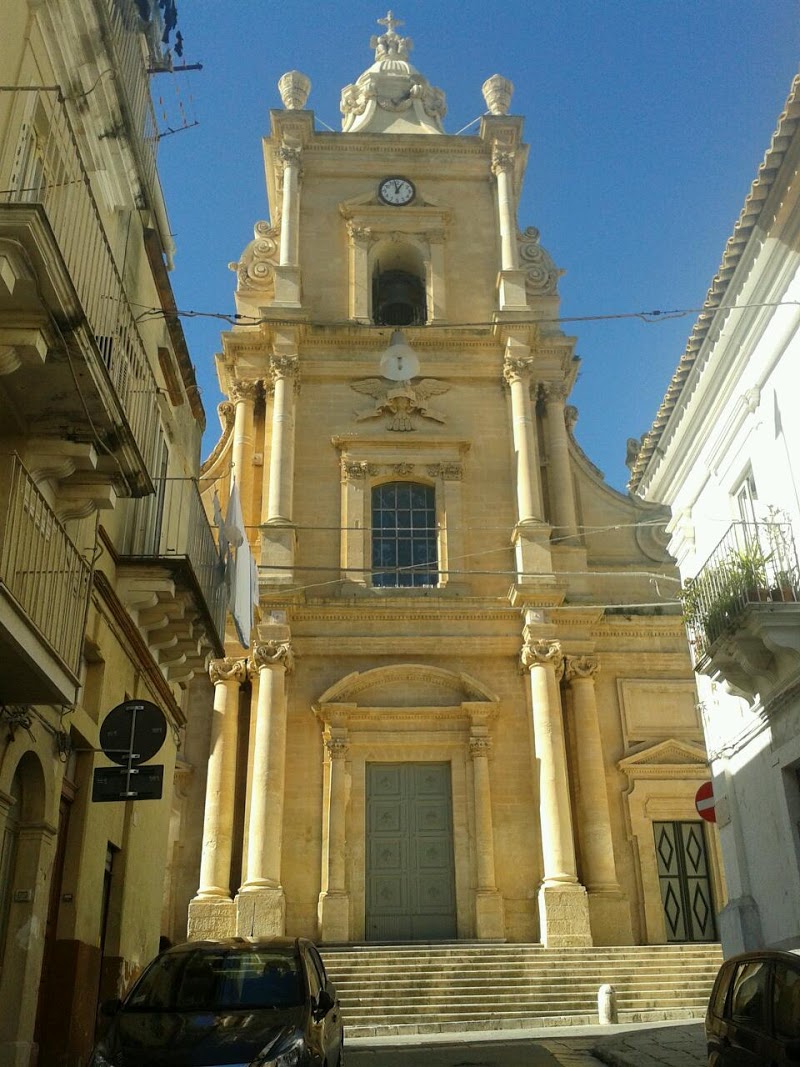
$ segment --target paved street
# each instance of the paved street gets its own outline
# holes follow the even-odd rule
[[[694,1021],[615,1026],[569,1027],[473,1034],[412,1035],[407,1037],[367,1038],[355,1039],[347,1041],[347,1067],[499,1067],[598,1067],[602,1063],[615,1067],[705,1067],[706,1062],[702,1023]]]

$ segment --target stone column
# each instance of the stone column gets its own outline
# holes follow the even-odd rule
[[[273,404],[269,488],[266,522],[273,524],[286,524],[292,521],[294,457],[295,394],[298,378],[298,357],[294,355],[278,355],[271,358],[270,367],[273,389]]]
[[[370,228],[358,225],[351,219],[347,221],[347,230],[350,240],[349,248],[350,268],[350,283],[349,287],[350,315],[353,320],[365,324],[370,324],[370,287],[366,282],[369,276],[369,249],[372,242],[372,232]]]
[[[548,470],[552,519],[558,543],[574,542],[577,535],[577,518],[575,496],[569,457],[569,446],[565,418],[565,404],[567,389],[563,382],[547,382],[542,385],[547,416],[546,423],[547,435]]]
[[[235,910],[230,891],[236,759],[240,686],[246,679],[246,659],[225,658],[212,661],[208,670],[214,689],[210,750],[208,764],[199,889],[189,906],[188,936],[192,940],[232,936],[235,930]]]
[[[280,880],[285,770],[286,715],[286,676],[293,666],[293,651],[288,641],[271,641],[254,646],[248,670],[258,673],[258,697],[251,763],[251,793],[249,809],[249,825],[245,826],[246,879],[236,898],[237,932],[238,936],[283,934],[285,929],[285,894]]]
[[[501,243],[501,271],[517,270],[516,220],[513,199],[513,176],[515,156],[513,152],[504,151],[494,148],[492,155],[491,170],[496,179],[498,211]]]
[[[495,144],[492,151],[491,171],[496,180],[498,217],[501,245],[501,261],[498,279],[499,310],[523,310],[527,308],[526,272],[519,269],[516,215],[514,199],[514,177],[515,153]]]
[[[271,438],[268,491],[266,495],[266,513],[262,527],[262,565],[277,567],[276,571],[268,576],[273,583],[292,583],[295,548],[295,532],[292,522],[293,500],[295,435],[295,400],[298,382],[298,358],[296,354],[277,354],[272,357],[270,364],[273,393]]]
[[[232,451],[232,474],[238,487],[244,513],[251,494],[252,480],[253,427],[255,401],[260,389],[260,382],[256,380],[237,380],[231,385],[230,396],[235,405]]]
[[[283,145],[278,151],[278,156],[283,165],[283,182],[280,251],[280,266],[298,266],[299,185],[300,169],[302,154],[300,148]]]
[[[599,669],[599,662],[596,656],[582,655],[565,657],[565,673],[572,695],[572,713],[576,744],[578,785],[577,824],[584,883],[589,894],[589,905],[593,937],[596,944],[632,943],[631,917],[627,902],[620,889],[616,869],[603,753],[594,679]]]
[[[322,886],[319,902],[319,917],[321,940],[325,942],[347,941],[350,935],[349,920],[350,901],[346,886],[346,867],[345,863],[347,786],[346,762],[348,743],[345,729],[328,726],[326,730],[324,740],[326,759],[326,784],[323,817],[324,824]]]
[[[496,886],[494,839],[489,764],[491,742],[485,725],[473,726],[468,745],[473,764],[473,775],[477,872],[476,903],[476,936],[480,939],[502,939],[505,935],[502,898]]]
[[[522,664],[530,673],[535,755],[538,762],[539,799],[544,877],[539,889],[539,910],[542,942],[548,947],[583,946],[592,944],[586,891],[578,881],[571,813],[566,751],[558,677],[562,664],[561,646],[557,640],[534,638],[526,628],[525,641],[521,656]]]
[[[543,522],[543,506],[541,490],[535,412],[530,395],[531,373],[533,364],[529,348],[523,345],[516,345],[513,350],[509,342],[504,362],[503,373],[510,390],[511,397],[513,442],[517,461],[516,470],[517,522],[521,525]]]

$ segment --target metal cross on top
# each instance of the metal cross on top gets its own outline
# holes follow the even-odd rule
[[[392,11],[389,10],[386,17],[376,20],[378,24],[387,26],[387,34],[394,34],[397,27],[404,25],[404,21],[394,17]]]

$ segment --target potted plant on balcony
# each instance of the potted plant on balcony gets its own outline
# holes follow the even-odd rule
[[[793,574],[788,570],[780,570],[775,573],[772,586],[770,590],[771,600],[779,602],[796,602],[800,598]]]

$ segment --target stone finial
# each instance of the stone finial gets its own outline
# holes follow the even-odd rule
[[[278,88],[284,107],[290,110],[301,110],[305,107],[311,88],[311,80],[299,71],[293,70],[282,75],[278,82]]]
[[[507,115],[509,110],[514,87],[511,81],[499,75],[495,74],[486,80],[481,89],[489,112],[493,115]]]

